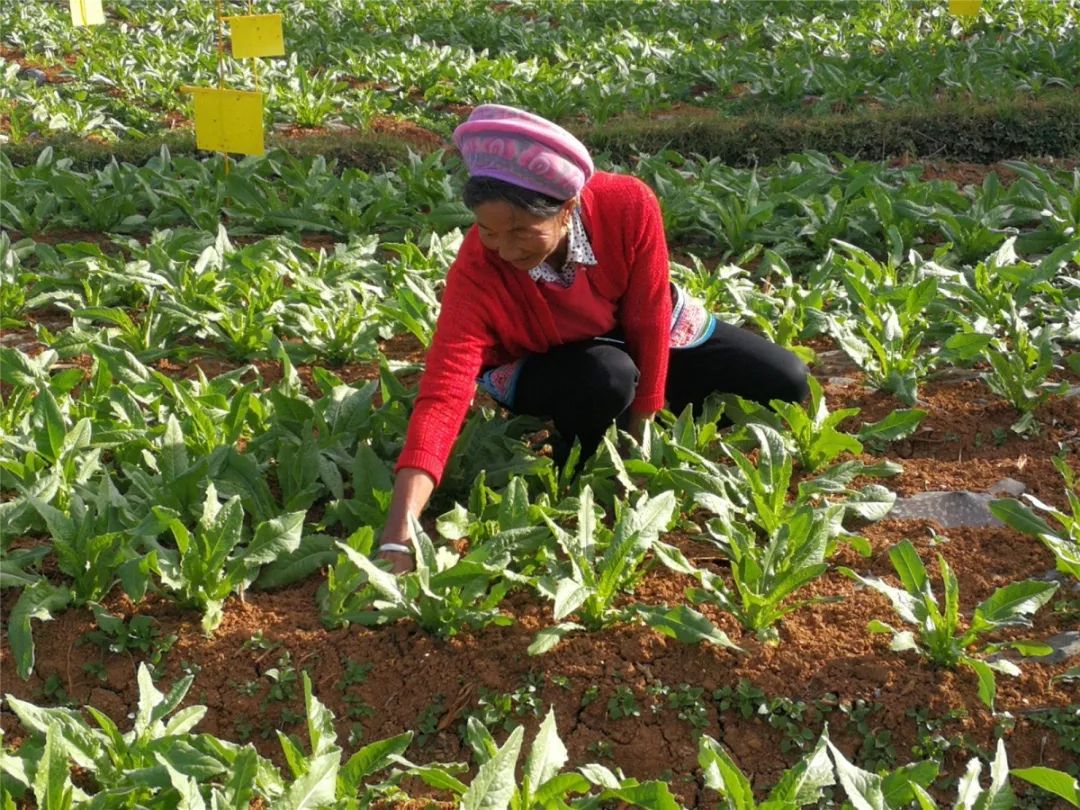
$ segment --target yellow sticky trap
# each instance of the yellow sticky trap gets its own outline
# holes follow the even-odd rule
[[[982,0],[950,0],[949,5],[949,9],[952,14],[956,16],[975,16],[979,14],[982,4]]]
[[[69,0],[69,5],[74,26],[84,26],[104,24],[105,20],[101,0]]]
[[[233,16],[223,18],[229,23],[233,57],[238,58],[267,57],[285,55],[282,24],[282,13],[269,14]]]
[[[244,91],[194,87],[183,87],[184,91],[193,94],[197,148],[210,151],[238,153],[249,155],[264,155],[263,103],[264,93],[256,91]]]

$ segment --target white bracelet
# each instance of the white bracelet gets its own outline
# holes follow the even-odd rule
[[[412,548],[406,545],[395,543],[384,543],[378,546],[378,552],[395,552],[407,554],[412,554],[413,552]]]

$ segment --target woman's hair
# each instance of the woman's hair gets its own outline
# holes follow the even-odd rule
[[[499,179],[482,176],[470,176],[464,187],[463,198],[466,206],[471,209],[488,202],[505,202],[522,209],[534,216],[544,218],[551,218],[559,212],[565,201]]]

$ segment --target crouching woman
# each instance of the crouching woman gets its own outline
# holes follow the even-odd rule
[[[635,177],[596,171],[584,145],[564,129],[531,113],[500,105],[483,105],[453,135],[469,172],[463,199],[476,216],[448,273],[439,318],[402,452],[398,460],[392,502],[378,552],[398,573],[414,568],[407,517],[420,515],[437,485],[478,384],[511,412],[550,418],[555,428],[556,461],[561,461],[576,438],[586,458],[596,450],[606,429],[617,419],[633,431],[665,405],[677,413],[690,404],[698,408],[710,393],[732,393],[764,404],[773,399],[798,402],[807,395],[807,368],[795,355],[755,334],[721,322],[670,282],[668,253],[659,204],[650,189]]]

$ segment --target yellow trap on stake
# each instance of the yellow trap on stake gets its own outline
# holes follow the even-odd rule
[[[223,19],[229,23],[233,58],[247,58],[279,56],[285,53],[281,13],[237,16],[228,16]]]
[[[194,95],[194,111],[197,147],[204,150],[251,155],[264,155],[263,103],[265,95],[261,92],[194,87],[183,87],[183,91]]]
[[[949,9],[952,14],[956,16],[975,16],[979,14],[982,4],[982,0],[950,0],[949,5]]]
[[[69,5],[74,26],[87,26],[104,24],[105,20],[101,0],[69,0]]]

